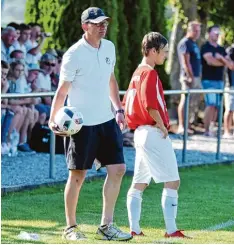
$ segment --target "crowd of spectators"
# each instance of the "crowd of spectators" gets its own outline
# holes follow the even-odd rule
[[[180,41],[177,48],[180,66],[180,77],[181,89],[198,89],[202,88],[205,90],[210,89],[214,90],[221,89],[233,89],[234,85],[234,58],[233,54],[234,46],[229,47],[225,49],[224,47],[218,44],[218,42],[221,32],[219,26],[215,25],[208,28],[207,33],[206,42],[202,44],[200,49],[197,43],[200,37],[201,29],[201,25],[198,21],[189,22],[186,36]],[[210,137],[216,136],[216,131],[215,127],[217,120],[218,110],[220,106],[220,94],[208,93],[204,95],[205,105],[204,116],[203,120],[204,126],[204,135]],[[223,138],[234,138],[234,134],[231,132],[231,128],[234,121],[233,111],[234,111],[234,94],[225,94],[224,133]],[[191,125],[196,121],[199,107],[201,103],[202,98],[200,94],[191,94],[190,101],[189,129],[192,133],[192,129]],[[182,93],[178,109],[178,113],[179,125],[177,133],[182,135],[184,132],[184,115],[185,95]]]
[[[63,52],[59,50],[50,49],[42,54],[42,49],[45,39],[51,34],[43,32],[42,26],[36,23],[18,24],[13,22],[8,24],[6,28],[2,29],[1,40],[1,93],[16,93],[20,94],[38,92],[44,92],[55,91],[58,85],[60,68]],[[33,152],[29,144],[32,134],[32,130],[36,124],[42,125],[46,125],[50,115],[51,97],[38,97],[36,98],[28,98],[6,99],[1,99],[1,130],[2,134],[1,141],[1,155],[7,154],[13,156],[17,155],[18,151]]]
[[[60,69],[63,53],[63,51],[51,49],[42,54],[42,49],[45,39],[52,34],[43,32],[43,28],[38,23],[18,24],[13,22],[8,24],[6,28],[2,29],[1,40],[1,93],[17,93],[21,94],[26,93],[55,91],[58,85]],[[221,29],[217,26],[213,26],[208,29],[207,41],[202,45],[200,49],[196,42],[200,37],[200,22],[193,21],[189,23],[186,36],[178,43],[178,55],[181,69],[180,74],[181,89],[222,89],[226,86],[229,89],[234,89],[234,44],[226,49],[217,43]],[[42,125],[46,125],[50,115],[51,97],[44,97],[40,98],[1,99],[1,103],[1,154],[7,154],[13,156],[17,155],[18,150],[26,152],[33,152],[29,144],[32,134],[33,127],[37,124]],[[204,95],[206,105],[203,122],[204,122],[205,136],[214,136],[213,127],[217,120],[217,111],[220,102],[219,95],[212,94]],[[226,93],[225,98],[224,129],[224,138],[234,138],[232,131],[232,125],[234,121],[234,95]],[[201,95],[195,94],[191,96],[190,105],[189,128],[196,119],[199,105],[201,101]],[[182,93],[178,109],[178,133],[183,134],[185,96]],[[133,134],[127,133],[124,138],[124,144],[128,146],[133,146]]]

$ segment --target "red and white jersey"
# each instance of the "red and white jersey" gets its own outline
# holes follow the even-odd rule
[[[144,125],[155,125],[155,122],[149,114],[148,110],[146,110],[150,108],[158,111],[162,119],[164,124],[167,129],[169,128],[169,118],[164,97],[163,89],[162,84],[156,71],[151,67],[147,65],[140,65],[135,71],[133,75],[127,91],[125,95],[123,100],[123,104],[125,108],[125,113],[128,126],[131,129],[135,129],[139,126]]]

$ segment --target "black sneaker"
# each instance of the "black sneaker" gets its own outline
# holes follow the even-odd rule
[[[32,150],[27,143],[22,143],[24,144],[19,144],[18,146],[18,150],[24,152],[32,152],[30,153],[36,152]]]

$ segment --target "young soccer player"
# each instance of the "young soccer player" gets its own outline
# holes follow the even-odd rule
[[[135,71],[133,75],[128,89],[123,102],[125,106],[125,111],[127,123],[129,128],[135,130],[134,137],[134,141],[136,150],[136,154],[134,174],[132,184],[127,195],[127,207],[131,233],[133,236],[140,235],[144,235],[139,224],[141,212],[142,194],[145,189],[153,178],[156,183],[164,183],[164,188],[162,192],[162,198],[161,202],[166,228],[165,237],[186,237],[181,231],[177,229],[176,223],[176,219],[178,200],[178,190],[180,182],[176,158],[171,141],[168,135],[169,123],[169,119],[163,92],[163,87],[157,72],[154,68],[157,65],[162,65],[167,57],[168,49],[168,42],[164,36],[157,32],[151,32],[144,36],[142,43],[142,50],[143,58],[141,63]]]

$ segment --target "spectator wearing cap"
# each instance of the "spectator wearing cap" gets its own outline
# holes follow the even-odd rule
[[[1,36],[1,60],[3,60],[8,63],[9,63],[10,59],[10,54],[14,49],[13,44],[15,41],[17,37],[15,28],[9,26],[4,29],[3,30]]]
[[[234,138],[234,131],[232,134],[231,129],[231,127],[234,122],[234,94],[230,94],[226,93],[224,96],[225,102],[224,125],[224,133],[223,137],[228,139],[230,138]],[[227,56],[230,61],[231,61],[231,65],[227,70],[227,78],[226,89],[229,90],[234,90],[234,44],[233,44],[229,47],[228,47],[226,51],[228,56]]]
[[[61,68],[62,57],[64,53],[63,51],[59,50],[50,49],[52,50],[48,50],[47,53],[49,53],[56,57],[56,65],[53,71],[50,76],[51,78],[51,89],[52,91],[56,91],[58,87],[59,81],[60,68]]]
[[[19,25],[20,33],[20,35],[17,41],[15,41],[13,45],[15,49],[20,50],[24,53],[24,58],[26,58],[27,50],[25,45],[26,43],[30,38],[31,34],[31,30],[29,26],[25,24],[23,24],[23,23]]]
[[[41,89],[43,90],[41,91],[51,91],[51,80],[50,76],[54,71],[56,64],[56,57],[48,53],[45,53],[42,57],[40,63],[40,67],[43,71],[43,73],[40,73],[38,78],[37,87]]]

